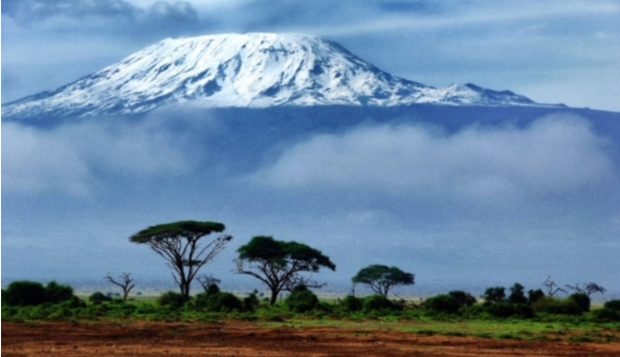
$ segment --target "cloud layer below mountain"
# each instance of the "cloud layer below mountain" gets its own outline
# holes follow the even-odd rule
[[[613,177],[613,164],[607,153],[608,142],[594,134],[586,121],[573,117],[555,117],[542,118],[525,129],[508,126],[501,128],[486,128],[474,126],[453,134],[446,133],[438,127],[414,125],[360,127],[343,134],[331,134],[319,135],[296,145],[288,150],[272,165],[257,173],[256,179],[274,187],[287,189],[313,188],[370,192],[376,191],[396,195],[448,197],[468,200],[475,204],[481,201],[493,203],[539,197],[570,195],[608,183]]]
[[[3,271],[7,277],[86,279],[105,274],[114,265],[145,278],[167,277],[166,267],[147,250],[132,246],[125,238],[147,225],[180,219],[206,219],[224,222],[235,240],[209,271],[228,277],[236,248],[258,233],[282,239],[304,241],[323,250],[338,263],[341,285],[362,265],[375,262],[402,265],[420,276],[419,288],[426,289],[438,282],[471,284],[510,283],[515,280],[534,283],[550,274],[561,280],[595,279],[604,284],[617,283],[613,268],[619,251],[620,183],[618,146],[615,138],[594,129],[586,119],[569,115],[555,115],[541,118],[525,126],[468,124],[457,130],[448,130],[438,124],[370,124],[366,121],[335,131],[316,130],[306,135],[259,140],[264,135],[271,135],[271,127],[243,132],[253,134],[253,140],[219,119],[199,115],[181,120],[168,114],[135,121],[91,121],[41,129],[14,123],[3,123]]]

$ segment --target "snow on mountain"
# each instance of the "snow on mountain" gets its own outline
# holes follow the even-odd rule
[[[535,103],[526,97],[507,91],[493,91],[470,84],[436,88],[393,76],[360,59],[336,43],[298,34],[253,33],[249,34],[222,34],[189,38],[167,39],[135,53],[121,61],[50,92],[44,92],[4,105],[1,111],[4,117],[85,116],[101,114],[126,114],[146,112],[167,104],[186,103],[200,107],[267,107],[271,106],[356,105],[387,106],[418,104],[503,106],[549,106]]]

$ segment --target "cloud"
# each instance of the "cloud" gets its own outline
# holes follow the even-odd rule
[[[138,124],[122,124],[117,122],[110,124],[92,122],[64,125],[50,129],[42,129],[9,122],[2,125],[2,162],[3,190],[23,194],[30,194],[46,192],[58,192],[78,196],[88,195],[99,181],[99,175],[114,175],[138,178],[143,178],[167,175],[174,176],[190,171],[189,163],[179,147],[175,146],[174,137],[157,127]]]
[[[499,128],[470,127],[451,135],[436,127],[413,125],[359,127],[343,134],[331,134],[319,135],[302,142],[287,150],[274,163],[256,173],[252,178],[266,185],[280,189],[305,189],[342,191],[387,193],[394,196],[421,197],[462,200],[478,204],[486,202],[494,203],[500,198],[511,202],[535,198],[571,196],[593,189],[614,178],[613,163],[606,151],[607,141],[593,133],[587,122],[576,117],[554,116],[538,120],[526,128],[507,127]]]
[[[197,18],[197,12],[189,2],[183,1],[169,2],[157,1],[145,7],[139,7],[123,0],[92,1],[76,0],[58,0],[54,1],[38,0],[12,0],[3,2],[2,14],[14,20],[19,24],[28,26],[40,22],[60,17],[70,19],[100,18],[105,19],[127,19],[142,23],[161,21],[181,21],[194,22]]]

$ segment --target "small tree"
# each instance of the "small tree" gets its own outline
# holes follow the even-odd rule
[[[122,290],[123,301],[127,301],[130,292],[135,286],[135,282],[130,273],[124,273],[118,276],[117,280],[108,273],[105,279],[112,284],[117,286],[121,288]]]
[[[371,265],[360,270],[352,279],[353,284],[358,283],[367,285],[372,291],[379,295],[386,297],[392,287],[400,285],[413,285],[415,282],[415,275],[411,273],[405,272],[396,267],[390,267],[383,265]]]
[[[213,222],[183,221],[158,225],[147,228],[130,237],[131,242],[148,245],[155,252],[166,260],[168,265],[173,269],[173,278],[179,287],[182,297],[188,301],[192,282],[201,268],[221,252],[232,237],[227,235],[221,235],[203,245],[202,239],[210,234],[223,232],[225,228],[224,224]]]
[[[293,282],[300,280],[300,274],[306,272],[317,272],[322,268],[335,269],[334,263],[320,251],[298,242],[288,242],[275,240],[271,237],[259,236],[253,237],[250,242],[238,248],[237,273],[249,275],[261,281],[268,286],[271,292],[270,305],[275,304],[279,293]]]

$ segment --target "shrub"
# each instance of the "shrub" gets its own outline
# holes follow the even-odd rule
[[[568,299],[574,301],[577,306],[578,306],[581,313],[584,313],[589,311],[590,309],[591,301],[588,295],[584,293],[575,293],[571,295],[570,295]]]
[[[424,308],[428,311],[433,313],[437,313],[454,314],[458,313],[460,308],[459,302],[452,296],[448,295],[438,295],[427,299],[424,303]]]
[[[581,310],[575,301],[570,299],[566,299],[560,300],[549,297],[545,297],[537,301],[533,306],[534,312],[539,313],[543,313],[561,315],[577,315],[581,314]]]
[[[182,294],[171,291],[168,291],[159,296],[157,303],[161,306],[176,308],[180,308],[186,303],[186,299]]]
[[[510,289],[510,294],[508,298],[508,302],[512,304],[526,304],[528,300],[527,299],[524,293],[524,286],[519,283],[515,283]]]
[[[620,312],[620,300],[611,300],[606,302],[605,301],[604,308],[607,309],[612,310]]]
[[[209,294],[205,293],[196,295],[191,305],[196,308],[212,312],[223,312],[242,311],[242,303],[240,299],[233,294],[225,292],[217,292],[219,293]]]
[[[53,303],[57,303],[65,301],[70,300],[74,297],[73,294],[73,289],[69,286],[65,285],[61,285],[53,281],[49,283],[45,288],[46,302]]]
[[[428,299],[424,302],[424,308],[428,311],[434,313],[457,314],[465,308],[473,306],[476,302],[476,299],[470,294],[463,291],[452,291],[447,294],[434,296]]]
[[[449,291],[448,296],[452,297],[459,305],[461,308],[466,307],[473,306],[477,301],[475,297],[468,293],[463,291]]]
[[[592,313],[593,318],[597,321],[600,322],[620,322],[620,310],[611,309],[606,307],[602,309],[594,310]]]
[[[362,310],[363,306],[362,300],[354,296],[350,295],[348,295],[343,299],[339,302],[339,306],[343,311],[348,312],[357,312]]]
[[[112,300],[113,299],[106,295],[101,292],[97,291],[89,296],[89,301],[94,304],[100,304],[104,302],[107,302]]]
[[[6,303],[9,305],[19,306],[38,305],[46,302],[46,290],[41,283],[29,281],[15,281],[8,286],[6,290]]]
[[[485,290],[483,297],[485,301],[485,303],[497,303],[503,301],[505,297],[505,288],[503,287],[490,287]]]
[[[375,311],[391,311],[398,310],[398,306],[391,301],[386,297],[382,295],[373,295],[367,297],[363,299],[362,305],[364,311],[368,312]]]
[[[286,306],[292,311],[299,313],[304,313],[312,310],[318,305],[319,301],[316,295],[312,291],[305,289],[296,289],[286,298],[285,302]]]
[[[256,290],[249,295],[243,298],[242,303],[242,310],[245,311],[255,311],[260,305],[260,301],[256,293]]]
[[[232,293],[222,292],[218,292],[210,297],[211,304],[210,302],[208,309],[209,311],[218,312],[225,312],[238,311],[242,310],[242,304],[241,300]]]
[[[59,303],[58,305],[63,307],[72,309],[85,307],[86,305],[84,301],[83,301],[79,298],[75,296],[70,296],[72,297]]]
[[[485,311],[491,315],[495,317],[502,318],[514,317],[527,318],[531,318],[534,314],[531,306],[524,304],[513,304],[506,302],[499,302],[494,304],[489,304],[485,306]]]
[[[528,304],[532,305],[533,304],[537,302],[539,300],[545,297],[545,296],[544,292],[540,289],[535,289],[537,290],[529,290],[528,293]]]
[[[209,284],[205,292],[208,295],[214,295],[220,292],[221,291],[218,285],[214,283],[210,284]]]

